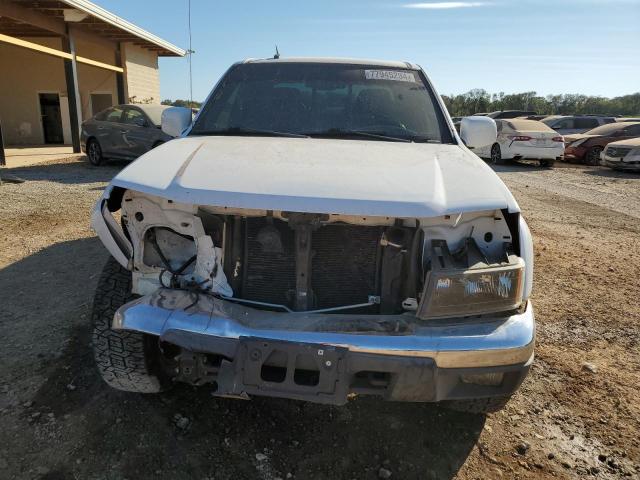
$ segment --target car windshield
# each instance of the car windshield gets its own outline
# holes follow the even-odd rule
[[[419,71],[408,69],[341,64],[297,63],[252,63],[237,65],[228,72],[202,109],[191,131],[190,135],[276,135],[342,138],[388,141],[417,141],[447,143],[454,142],[431,88],[425,83]]]

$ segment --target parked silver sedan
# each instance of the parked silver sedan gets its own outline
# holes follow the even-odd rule
[[[162,112],[170,106],[156,105],[125,104],[111,107],[99,113],[92,118],[82,123],[81,136],[81,148],[87,155],[90,162],[94,165],[99,165],[109,158],[125,160],[132,160],[172,138],[163,132],[160,127]]]

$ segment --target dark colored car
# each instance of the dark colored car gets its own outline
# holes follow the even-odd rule
[[[536,111],[514,110],[505,110],[503,111],[497,111],[486,114],[486,116],[495,119],[510,119],[519,117],[523,116],[536,115]]]
[[[601,153],[606,146],[612,142],[631,138],[640,137],[640,122],[616,122],[603,125],[583,133],[569,136],[565,136],[565,159],[569,161],[576,160],[591,165],[596,165],[600,164]]]
[[[160,128],[162,113],[169,106],[159,105],[132,105],[127,104],[114,106],[103,111],[82,123],[81,138],[82,151],[86,153],[92,165],[99,165],[107,158],[127,160],[133,160],[150,150],[172,138],[163,132]]]
[[[530,115],[524,115],[516,118],[531,120],[541,121],[549,116],[549,115],[544,114],[542,115],[537,114],[534,114]]]

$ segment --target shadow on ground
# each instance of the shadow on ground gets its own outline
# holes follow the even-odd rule
[[[362,397],[341,408],[279,399],[258,398],[248,401],[212,398],[210,389],[178,385],[167,394],[141,395],[110,390],[99,378],[92,359],[89,311],[97,275],[107,258],[97,238],[59,243],[0,270],[0,289],[17,293],[9,299],[9,322],[20,321],[21,328],[1,328],[7,344],[20,345],[28,340],[35,351],[56,351],[56,355],[33,356],[33,351],[11,350],[12,364],[20,365],[5,378],[36,374],[45,381],[39,383],[31,405],[18,407],[19,415],[0,417],[3,430],[16,432],[6,444],[9,478],[22,478],[37,464],[49,468],[40,478],[59,479],[76,478],[267,479],[286,478],[289,473],[296,479],[377,479],[381,467],[393,472],[393,478],[452,478],[463,465],[477,441],[485,421],[485,416],[451,412],[430,404],[390,403]],[[186,423],[176,422],[176,414],[188,418]],[[56,340],[55,334],[65,336],[67,343]],[[32,281],[42,279],[42,271],[50,281]]]
[[[51,181],[64,184],[82,184],[98,182],[108,182],[123,168],[130,162],[120,161],[110,161],[97,167],[90,164],[85,156],[71,161],[54,161],[12,168],[2,168],[2,175],[11,175],[29,181]]]
[[[546,171],[550,170],[549,168],[541,167],[537,161],[533,161],[529,162],[521,160],[510,160],[503,164],[498,164],[487,162],[496,172],[510,172],[526,170],[529,171]]]
[[[640,181],[640,171],[632,172],[628,172],[610,169],[605,167],[597,168],[584,171],[586,174],[599,177],[619,179]]]

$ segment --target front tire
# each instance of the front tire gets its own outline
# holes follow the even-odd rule
[[[490,155],[491,161],[493,164],[497,164],[499,165],[503,164],[503,162],[500,145],[496,143],[492,145]]]
[[[119,390],[141,393],[157,393],[168,389],[171,384],[167,376],[162,372],[159,362],[160,354],[157,337],[132,331],[115,330],[111,327],[114,314],[119,307],[135,298],[131,291],[131,273],[110,257],[102,272],[96,291],[92,311],[93,334],[92,343],[95,361],[100,375],[109,386]]]
[[[103,163],[104,159],[100,145],[96,139],[90,139],[87,145],[87,156],[91,164],[95,166],[99,166]]]
[[[585,163],[589,165],[600,165],[600,155],[604,148],[597,146],[590,148],[585,157]]]

